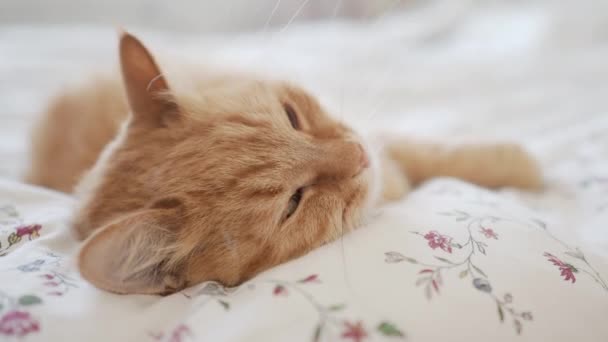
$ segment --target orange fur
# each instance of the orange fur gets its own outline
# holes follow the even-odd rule
[[[436,145],[405,141],[390,142],[383,157],[371,158],[371,168],[359,137],[349,128],[331,118],[314,98],[298,87],[287,83],[244,76],[200,77],[188,90],[167,82],[145,48],[130,34],[122,34],[120,48],[123,81],[98,81],[87,87],[66,93],[53,104],[34,136],[33,162],[28,178],[30,182],[70,193],[79,181],[76,192],[80,206],[75,213],[73,227],[78,237],[86,240],[79,256],[79,266],[83,276],[100,288],[119,293],[168,293],[207,280],[216,280],[228,285],[236,285],[273,266],[301,255],[355,228],[371,205],[379,203],[375,197],[377,180],[382,178],[381,191],[382,200],[396,200],[406,194],[410,186],[435,176],[456,176],[488,187],[511,186],[531,188],[540,186],[540,176],[532,160],[523,150],[513,146],[484,146],[460,147],[450,151]],[[286,218],[288,203],[298,188],[303,188],[301,201],[291,216]],[[293,128],[285,111],[286,103],[297,113],[299,127]]]

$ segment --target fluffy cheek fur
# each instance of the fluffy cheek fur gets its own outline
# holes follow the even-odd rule
[[[372,169],[361,169],[362,151],[349,130],[343,128],[326,130],[322,137],[307,136],[281,125],[273,125],[264,120],[260,121],[229,117],[214,128],[207,129],[205,143],[187,142],[178,145],[179,149],[168,156],[178,158],[170,162],[167,169],[160,168],[163,180],[188,180],[189,189],[182,188],[180,184],[163,181],[172,191],[183,191],[191,204],[185,215],[189,220],[181,223],[184,228],[172,258],[181,261],[179,267],[185,276],[184,284],[192,284],[211,279],[230,285],[237,284],[268,268],[302,255],[314,248],[335,239],[356,226],[371,203],[369,199],[371,180],[375,179]],[[300,187],[304,188],[299,207],[289,219],[282,217],[290,196]],[[218,152],[211,155],[205,151]]]
[[[267,221],[263,219],[262,214],[249,220],[241,218],[234,222],[224,222],[224,229],[212,231],[211,236],[184,237],[183,244],[178,250],[196,250],[185,259],[186,283],[192,284],[211,279],[215,279],[229,285],[235,285],[266,269],[304,254],[314,248],[338,238],[344,233],[353,229],[359,222],[364,212],[363,205],[367,199],[368,189],[365,179],[369,175],[361,176],[362,178],[345,185],[315,185],[307,189],[301,203],[303,214],[295,216],[283,225],[278,226],[274,225],[276,209],[265,209],[263,204],[251,211],[266,212]],[[199,246],[192,246],[190,241],[203,241]],[[191,229],[192,234],[204,231],[201,229]],[[275,208],[282,208],[283,203],[276,203]]]

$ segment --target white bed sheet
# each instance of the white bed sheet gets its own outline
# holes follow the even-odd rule
[[[0,251],[7,252],[0,260],[0,341],[22,332],[28,340],[117,340],[215,341],[236,340],[284,341],[313,340],[318,322],[324,322],[319,337],[322,341],[396,339],[402,333],[415,341],[486,339],[512,341],[521,327],[520,340],[608,340],[608,329],[603,322],[608,315],[608,158],[608,12],[603,2],[543,1],[515,5],[442,2],[428,10],[391,16],[375,23],[357,24],[339,22],[290,28],[286,31],[223,37],[157,33],[134,29],[153,48],[197,62],[249,68],[296,80],[314,91],[332,111],[366,132],[388,130],[403,134],[509,139],[523,142],[541,160],[548,187],[542,194],[526,194],[510,190],[492,193],[450,180],[438,180],[416,191],[411,197],[382,211],[368,226],[305,257],[262,274],[233,293],[206,284],[166,298],[143,296],[120,297],[97,291],[78,277],[71,256],[78,246],[65,230],[72,200],[68,196],[19,184],[18,177],[27,165],[27,131],[48,98],[62,86],[83,79],[89,71],[110,66],[115,58],[115,33],[109,29],[86,27],[0,27],[0,168]],[[465,256],[466,227],[473,220],[473,236],[486,246],[476,250],[480,272],[460,269],[444,274],[437,294],[431,279],[417,287],[418,278],[429,273],[421,264],[451,263]],[[424,297],[430,287],[431,301]]]

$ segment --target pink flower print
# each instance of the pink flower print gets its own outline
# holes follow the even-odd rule
[[[355,324],[346,321],[345,323],[344,321],[345,329],[341,336],[344,339],[350,339],[354,342],[360,342],[368,336],[360,320]]]
[[[30,239],[38,237],[40,235],[39,232],[42,227],[41,225],[37,224],[32,224],[34,225],[21,226],[16,228],[16,234],[18,237],[22,237],[27,235]]]
[[[276,285],[273,291],[273,294],[276,296],[285,296],[288,294],[287,290],[284,286],[280,285]]]
[[[480,233],[481,232],[486,238],[490,239],[491,238],[497,240],[498,240],[498,235],[490,228],[481,227]]]
[[[177,342],[181,342],[185,341],[185,338],[188,337],[193,338],[192,333],[189,327],[184,324],[180,324],[173,329],[169,335],[165,337],[165,333],[161,332],[157,333],[149,333],[150,337],[157,341]]]
[[[31,315],[27,312],[14,310],[16,311],[10,311],[3,316],[0,320],[0,334],[8,336],[13,336],[22,337],[34,332],[39,332],[39,323],[31,317]]]
[[[170,337],[168,341],[173,342],[182,342],[186,336],[191,336],[191,332],[188,326],[184,325],[185,324],[180,324],[173,330]]]
[[[452,253],[452,248],[451,244],[452,238],[448,236],[440,234],[436,231],[431,231],[424,235],[424,237],[428,242],[429,247],[433,249],[439,248],[446,252]]]
[[[565,263],[555,256],[545,251],[544,256],[548,258],[549,261],[559,268],[561,272],[561,276],[563,276],[565,281],[570,281],[575,284],[576,280],[574,273],[576,273],[579,271],[575,267],[569,264]]]
[[[310,283],[312,282],[319,283],[320,281],[317,274],[312,274],[305,278],[298,281],[300,283]]]

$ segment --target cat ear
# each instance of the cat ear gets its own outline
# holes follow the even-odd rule
[[[157,125],[163,125],[166,116],[176,115],[176,109],[174,104],[166,98],[169,88],[166,80],[150,53],[142,43],[132,35],[122,31],[120,38],[120,61],[123,80],[128,100],[133,116],[134,122],[142,122]]]
[[[176,233],[175,218],[176,214],[170,210],[158,209],[145,209],[115,221],[102,229],[87,240],[80,252],[78,259],[80,272],[83,277],[97,287],[108,291],[123,294],[161,294],[174,291],[183,287],[183,283],[171,272],[167,271],[171,256],[175,249]]]

